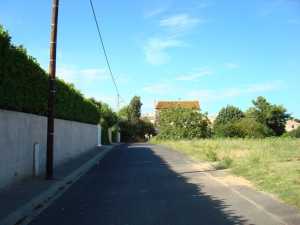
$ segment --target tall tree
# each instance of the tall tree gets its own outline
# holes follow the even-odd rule
[[[141,100],[139,96],[134,96],[131,101],[128,107],[128,112],[129,120],[132,121],[138,121],[140,119],[141,115],[141,108],[142,104]]]
[[[243,114],[242,110],[237,107],[231,105],[227,105],[227,106],[221,109],[216,118],[214,122],[214,126],[224,125],[230,123],[235,122],[240,119],[244,117],[244,112]]]
[[[264,97],[260,96],[255,100],[252,101],[254,107],[252,107],[247,111],[247,115],[254,118],[259,122],[265,125],[270,129],[273,131],[274,135],[278,136],[282,135],[285,131],[285,126],[287,121],[290,117],[290,114],[288,114],[286,109],[281,105],[277,105],[269,103]]]
[[[129,106],[127,105],[123,107],[118,111],[118,116],[123,119],[125,120],[129,120]]]

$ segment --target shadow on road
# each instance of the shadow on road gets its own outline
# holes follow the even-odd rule
[[[49,208],[38,218],[32,224],[62,224],[83,225],[87,224],[96,225],[198,225],[202,224],[211,225],[223,225],[248,224],[247,221],[228,209],[228,207],[222,199],[217,199],[203,192],[200,184],[191,183],[189,175],[177,173],[170,168],[170,165],[162,158],[169,158],[172,162],[172,166],[183,164],[178,154],[158,147],[154,149],[150,146],[138,144],[140,145],[124,145],[111,152],[107,156],[98,166],[94,168]]]

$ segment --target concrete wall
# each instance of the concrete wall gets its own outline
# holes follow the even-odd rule
[[[29,177],[32,177],[34,173],[34,145],[39,142],[40,146],[40,152],[39,157],[41,174],[44,174],[46,161],[46,148],[47,118],[40,116],[12,111],[0,110],[0,188]],[[54,152],[55,166],[60,164],[90,150],[96,146],[98,142],[98,129],[96,125],[56,119],[55,121]]]

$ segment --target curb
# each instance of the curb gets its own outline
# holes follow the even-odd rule
[[[24,205],[21,206],[11,213],[5,218],[0,221],[0,225],[23,225],[27,224],[32,221],[33,218],[39,214],[50,205],[53,201],[59,197],[69,188],[81,177],[85,174],[95,165],[109,152],[114,148],[120,144],[115,144],[117,145],[108,146],[101,152],[96,156],[85,163],[77,169],[70,174],[65,177],[61,180],[54,183],[54,184],[50,185],[48,189],[44,191],[40,194]]]

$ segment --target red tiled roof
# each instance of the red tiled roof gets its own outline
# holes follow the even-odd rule
[[[194,109],[199,110],[200,108],[200,106],[199,101],[160,101],[156,103],[155,109],[167,109],[180,107],[181,108]]]

